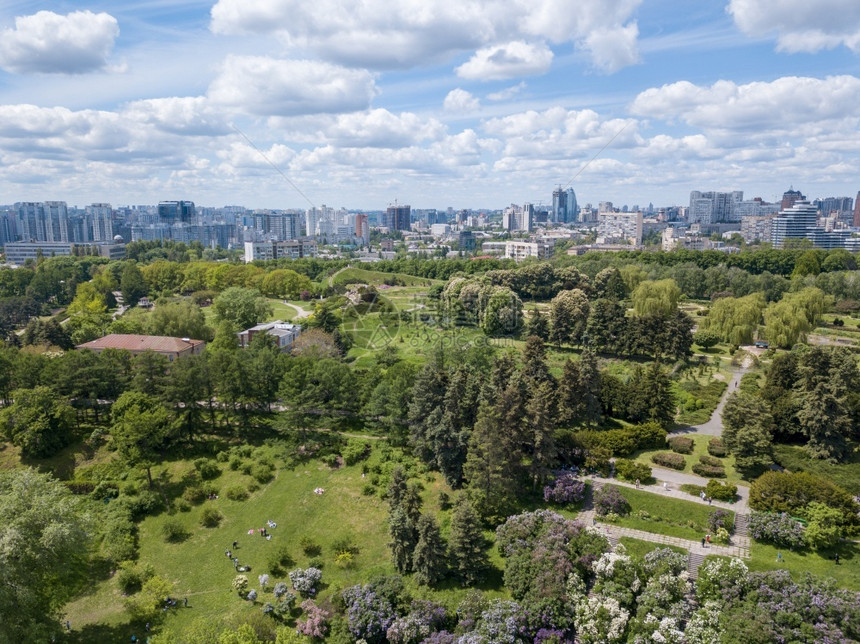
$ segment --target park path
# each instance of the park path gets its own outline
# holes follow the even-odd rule
[[[284,301],[283,304],[296,310],[297,313],[294,319],[301,319],[310,317],[313,313],[297,305]]]
[[[717,436],[721,436],[723,431],[722,413],[729,395],[738,388],[742,376],[749,371],[750,365],[749,359],[745,359],[743,366],[733,371],[727,387],[717,406],[708,421],[699,425],[687,426],[674,431],[673,433],[693,433]]]

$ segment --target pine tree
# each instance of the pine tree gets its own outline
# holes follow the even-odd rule
[[[393,509],[402,505],[403,500],[406,495],[407,487],[406,477],[402,468],[399,466],[392,471],[387,492],[388,499],[390,508]]]
[[[411,572],[412,568],[413,555],[417,541],[417,536],[415,528],[403,508],[398,505],[392,507],[389,517],[389,534],[391,539],[389,545],[391,549],[393,562],[398,572],[403,575]]]
[[[551,471],[557,462],[557,451],[555,442],[553,437],[556,426],[557,411],[555,387],[548,381],[539,385],[527,407],[527,420],[531,441],[531,460],[529,468],[533,484],[533,489],[546,482]]]
[[[408,485],[402,499],[401,506],[414,527],[421,515],[421,509],[423,502],[420,493],[420,488],[418,484],[414,482]]]
[[[458,502],[452,517],[449,544],[449,560],[454,573],[458,576],[464,586],[472,586],[481,581],[486,571],[489,567],[485,541],[478,516],[469,500],[464,495]]]
[[[546,361],[546,352],[543,340],[537,336],[528,336],[522,357],[523,364],[521,375],[528,389],[535,388],[544,382],[549,381],[554,381]]]
[[[428,437],[433,411],[441,408],[443,404],[447,386],[447,373],[439,367],[437,363],[429,363],[422,368],[415,380],[412,399],[407,416],[410,427],[410,441],[415,452],[424,462],[432,463],[435,457],[433,446]]]
[[[558,409],[559,419],[559,424],[564,425],[571,425],[576,422],[581,412],[581,395],[579,389],[580,378],[578,365],[568,358],[564,363],[562,377],[559,383]]]
[[[446,576],[446,548],[435,520],[430,514],[420,515],[417,526],[418,540],[414,550],[413,559],[413,566],[416,582],[424,585],[433,586]]]
[[[724,407],[722,419],[724,428],[722,437],[726,447],[736,457],[736,467],[740,470],[747,472],[765,467],[772,463],[772,445],[773,419],[764,401],[759,397],[736,391],[729,396]]]
[[[590,348],[586,348],[582,353],[580,362],[578,366],[578,391],[580,399],[580,409],[581,419],[588,425],[595,425],[600,422],[601,414],[600,389],[600,374],[595,354]]]
[[[474,497],[476,508],[483,516],[502,515],[507,508],[512,497],[516,492],[517,482],[514,470],[519,461],[518,455],[512,458],[508,440],[500,440],[499,433],[502,427],[502,416],[498,407],[484,403],[479,411],[478,418],[470,439],[467,457],[464,467],[464,476]]]
[[[538,307],[535,307],[531,312],[526,328],[526,332],[528,336],[536,336],[546,342],[549,338],[550,332],[549,321],[547,317],[543,315]]]
[[[648,401],[646,419],[657,422],[665,428],[674,420],[676,405],[674,395],[672,391],[670,378],[658,363],[654,362],[649,365],[644,372],[643,389]]]

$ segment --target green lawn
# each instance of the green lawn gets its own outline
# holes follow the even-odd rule
[[[697,541],[710,531],[708,527],[708,516],[715,509],[708,506],[667,497],[654,493],[623,487],[618,487],[619,492],[626,498],[631,507],[630,513],[613,522],[614,525]],[[732,521],[735,516],[732,511]]]
[[[784,569],[789,571],[793,578],[800,579],[807,571],[817,576],[834,578],[840,587],[860,591],[860,547],[855,543],[842,543],[838,549],[820,552],[810,551],[797,552],[763,543],[754,542],[751,551],[751,560],[744,560],[752,571],[764,571]],[[833,556],[837,551],[840,557],[840,564],[836,566]],[[777,553],[782,553],[782,561],[777,561]]]
[[[675,546],[655,543],[628,537],[621,537],[618,541],[626,547],[626,554],[636,559],[644,558],[645,555],[654,550],[658,549],[667,548],[676,552],[686,555],[688,551],[682,548]]]
[[[794,472],[803,471],[823,477],[841,486],[855,495],[860,495],[860,452],[853,450],[849,450],[849,455],[844,463],[832,464],[826,461],[810,458],[806,453],[803,447],[777,444],[774,448],[774,457],[776,462],[786,469]]]
[[[434,284],[441,284],[445,281],[418,277],[402,273],[391,273],[359,268],[346,268],[337,272],[331,279],[332,286],[355,284],[382,285],[393,280],[399,285],[412,286],[430,286]]]
[[[709,378],[684,379],[673,382],[673,387],[680,410],[676,419],[677,423],[683,425],[695,425],[702,424],[708,421],[716,408],[727,386],[727,380],[723,379]]]
[[[682,434],[694,440],[695,444],[692,454],[682,454],[686,462],[683,472],[695,475],[691,467],[698,462],[701,455],[708,455],[707,446],[712,436],[700,434]],[[736,470],[734,466],[735,460],[733,454],[720,458],[726,471],[726,477],[717,480],[736,484],[749,485]],[[632,458],[637,461],[653,467],[658,466],[650,460],[654,453],[672,451],[667,447],[657,450],[648,450],[637,452]]]

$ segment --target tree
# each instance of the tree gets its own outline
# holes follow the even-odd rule
[[[783,348],[789,348],[798,342],[804,342],[807,335],[817,324],[822,313],[827,309],[829,298],[819,288],[807,287],[797,292],[785,294],[779,302],[770,304],[764,312],[765,333],[771,343]]]
[[[522,303],[520,299],[511,289],[503,287],[490,287],[488,293],[481,293],[481,298],[485,299],[486,303],[481,312],[480,323],[482,329],[486,335],[495,337],[502,336],[517,336],[522,326]]]
[[[532,309],[529,319],[526,325],[526,333],[530,336],[534,336],[538,337],[544,341],[548,341],[550,332],[548,318],[542,314],[540,308],[536,306],[536,307]]]
[[[52,456],[71,441],[74,418],[74,411],[67,403],[58,397],[52,389],[41,385],[31,389],[17,389],[12,394],[14,403],[0,412],[0,424],[3,428],[5,436],[15,445],[21,447],[22,455],[26,457],[44,458]]]
[[[627,384],[628,407],[627,412],[630,420],[640,422],[649,420],[656,422],[665,428],[673,421],[675,413],[675,399],[672,391],[670,378],[657,362],[652,362],[645,369],[637,365]]]
[[[200,307],[188,300],[180,300],[175,302],[160,303],[151,313],[148,321],[150,334],[183,338],[185,337],[209,341],[213,338],[213,332],[206,324],[206,320],[203,312]]]
[[[521,372],[521,376],[529,389],[537,387],[541,384],[549,381],[554,383],[554,379],[550,373],[549,368],[546,362],[546,350],[543,340],[537,336],[529,336],[526,340],[526,344],[522,353],[523,366]]]
[[[701,328],[716,334],[724,341],[735,345],[752,344],[765,306],[765,299],[762,293],[754,293],[741,298],[725,297],[718,299],[712,303],[707,316],[702,322]]]
[[[838,462],[848,453],[848,438],[852,435],[853,424],[848,411],[846,387],[841,382],[825,382],[800,395],[800,406],[797,412],[798,422],[803,432],[809,438],[806,448],[810,455],[816,458],[823,458]]]
[[[417,525],[418,540],[414,550],[413,559],[413,568],[415,572],[415,579],[417,583],[430,586],[434,586],[446,576],[446,548],[437,524],[432,515],[424,514],[419,517]]]
[[[591,303],[591,308],[585,331],[589,346],[593,346],[597,351],[613,353],[617,353],[627,331],[628,320],[625,316],[625,309],[618,301],[602,298]]]
[[[239,287],[230,287],[223,291],[213,302],[212,306],[219,321],[225,320],[231,322],[236,329],[247,329],[259,323],[272,313],[272,308],[259,291],[254,289]]]
[[[394,566],[401,575],[411,572],[413,564],[413,555],[417,541],[417,536],[415,527],[400,504],[392,506],[389,516],[389,530],[390,540],[389,545],[391,549]]]
[[[170,434],[171,425],[169,415],[165,407],[154,397],[137,391],[129,391],[122,394],[112,407],[112,421],[110,433],[119,456],[130,466],[139,466],[145,469],[150,487],[152,487],[151,467],[159,462],[163,448]]]
[[[594,288],[597,298],[605,298],[611,300],[623,300],[627,295],[627,289],[623,278],[618,268],[610,266],[599,271],[595,277],[594,282]]]
[[[589,303],[586,295],[582,290],[575,289],[559,292],[550,302],[550,341],[557,345],[580,343],[589,315]]]
[[[486,551],[486,545],[479,519],[471,503],[466,497],[462,496],[458,501],[452,516],[449,543],[449,559],[452,570],[459,578],[464,586],[472,586],[481,581],[485,573],[489,568],[489,561]]]
[[[128,261],[123,269],[120,282],[120,290],[122,291],[124,303],[128,306],[132,307],[136,305],[141,298],[147,294],[147,286],[143,275],[140,269],[134,261]]]
[[[727,448],[736,458],[736,465],[741,471],[749,472],[769,466],[772,462],[772,435],[774,424],[766,403],[761,398],[736,390],[728,398],[724,407],[722,419],[724,428],[722,438]]]
[[[529,467],[534,490],[545,483],[552,469],[557,463],[557,452],[553,435],[556,428],[557,408],[555,386],[553,382],[546,380],[539,384],[527,406],[527,420],[531,451],[531,459]]]
[[[502,415],[496,406],[484,403],[479,410],[477,421],[470,437],[466,462],[464,466],[464,475],[474,499],[475,507],[483,516],[503,515],[516,491],[515,481],[512,475],[512,469],[519,461],[518,456],[509,452],[506,442],[499,439],[499,430],[503,427]]]
[[[54,318],[43,321],[39,319],[32,319],[27,325],[21,337],[21,342],[24,346],[37,345],[46,345],[59,347],[60,349],[67,350],[73,349],[75,345],[72,339],[66,330]]]
[[[677,310],[677,306],[681,296],[681,292],[674,280],[669,279],[654,281],[645,281],[639,284],[631,295],[634,311],[637,316],[653,315],[657,317],[668,318]]]
[[[410,442],[418,457],[427,462],[433,462],[436,455],[433,444],[430,438],[431,428],[431,423],[438,423],[441,419],[433,415],[434,410],[442,410],[447,387],[448,375],[439,361],[431,361],[426,364],[417,375],[412,391],[412,400],[409,406],[408,419],[410,430]]]
[[[706,350],[711,348],[720,342],[721,338],[718,334],[707,330],[700,330],[693,335],[693,342]]]
[[[0,567],[3,571],[0,589],[0,641],[25,644],[47,642],[58,633],[63,604],[79,590],[78,577],[84,568],[88,542],[88,516],[82,511],[81,504],[64,485],[47,475],[27,468],[0,471]]]

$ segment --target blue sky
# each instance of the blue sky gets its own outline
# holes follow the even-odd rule
[[[478,0],[225,0],[176,3],[170,0],[33,3],[13,0],[0,9],[0,202],[61,199],[76,205],[105,200],[117,205],[185,199],[212,206],[239,204],[257,208],[307,207],[308,203],[380,210],[395,199],[414,207],[499,208],[514,203],[549,201],[554,185],[573,185],[581,203],[608,200],[620,205],[685,204],[691,190],[739,190],[771,201],[792,185],[811,197],[855,195],[860,187],[860,77],[860,2],[853,0]],[[283,171],[308,199],[294,190],[269,163]]]

